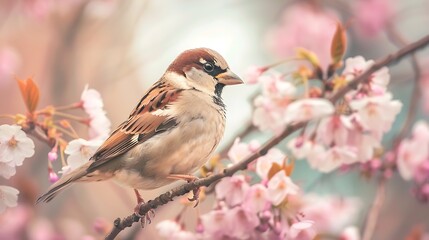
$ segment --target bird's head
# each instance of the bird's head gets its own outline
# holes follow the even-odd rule
[[[213,50],[206,48],[198,48],[194,49],[188,50],[180,54],[168,68],[166,73],[174,73],[186,78],[185,83],[180,83],[180,85],[184,84],[189,87],[211,94],[220,95],[224,86],[229,85],[242,84],[243,82],[239,77],[230,70],[225,60],[220,54]]]

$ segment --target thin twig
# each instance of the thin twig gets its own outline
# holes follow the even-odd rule
[[[393,142],[393,148],[397,147],[401,141],[409,131],[417,112],[418,103],[421,96],[420,84],[419,84],[421,77],[421,71],[416,55],[412,54],[410,59],[413,70],[414,76],[413,89],[410,98],[409,108],[406,119],[403,124]],[[406,46],[408,42],[396,29],[391,23],[387,28],[386,31],[388,37],[391,41],[395,45],[400,48]]]
[[[139,215],[146,215],[150,210],[154,209],[171,201],[176,197],[184,195],[193,190],[203,186],[208,186],[214,182],[224,177],[230,176],[240,170],[246,169],[248,164],[267,153],[269,149],[275,146],[288,136],[297,130],[305,126],[307,122],[302,122],[288,125],[285,130],[279,135],[274,137],[267,142],[255,152],[240,162],[224,170],[223,172],[182,185],[160,195],[154,199],[140,206]],[[395,53],[389,55],[378,61],[363,73],[350,82],[343,88],[334,93],[329,99],[331,102],[335,102],[340,99],[349,91],[356,88],[360,83],[366,80],[375,72],[383,67],[397,62],[406,56],[428,45],[429,43],[429,34],[423,38],[406,46]],[[139,221],[140,219],[135,213],[122,219],[118,218],[114,221],[114,226],[105,239],[110,240],[114,239],[121,231]]]
[[[386,180],[383,178],[381,178],[378,185],[376,195],[374,198],[374,200],[367,219],[364,231],[362,240],[371,240],[376,226],[377,224],[379,214],[383,204],[385,198],[385,194],[386,190],[385,183]]]

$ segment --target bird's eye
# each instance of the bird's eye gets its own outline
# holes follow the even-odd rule
[[[214,69],[214,65],[211,63],[205,63],[203,66],[204,70],[207,72],[212,72]]]

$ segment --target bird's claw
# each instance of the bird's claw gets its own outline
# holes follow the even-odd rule
[[[198,206],[199,202],[199,200],[200,188],[196,188],[198,189],[193,189],[193,196],[192,198],[188,198],[188,200],[192,202],[195,201],[196,201],[195,206],[194,204],[194,208]]]
[[[138,203],[134,210],[134,214],[139,218],[140,218],[141,227],[143,228],[147,225],[151,224],[152,220],[155,216],[155,213],[153,209],[149,210],[150,211],[145,214],[140,214],[140,209],[143,204],[145,204],[145,202],[143,201],[139,203]]]

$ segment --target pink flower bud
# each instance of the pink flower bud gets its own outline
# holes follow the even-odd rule
[[[50,161],[52,162],[57,160],[58,159],[58,155],[55,149],[55,152],[54,149],[52,150],[48,153],[48,157],[49,161]]]
[[[56,183],[54,182],[58,181],[59,177],[58,176],[54,171],[50,170],[49,173],[49,181],[52,183]]]
[[[379,160],[381,159],[376,158],[370,161],[370,165],[371,169],[375,170],[379,169],[382,165],[381,161]]]

